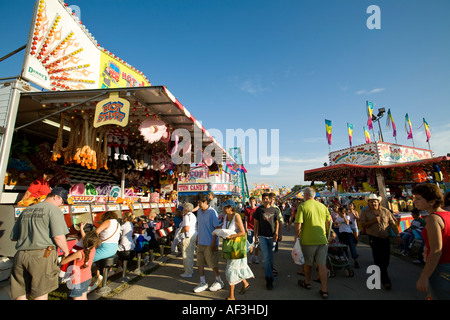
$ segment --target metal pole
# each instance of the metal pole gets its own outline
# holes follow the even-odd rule
[[[33,121],[16,128],[15,129],[16,132],[21,129],[30,125],[41,121],[50,117],[54,115],[56,115],[68,110],[76,107],[92,100],[94,100],[106,94],[107,93],[102,93],[98,95],[81,102],[75,105],[71,106],[65,108],[55,112],[51,114]]]
[[[14,128],[16,120],[19,107],[21,88],[19,79],[13,82],[13,83],[10,95],[10,99],[5,123],[5,131],[1,134],[0,145],[0,163],[2,164],[0,167],[0,173],[1,181],[3,181],[6,175],[7,165],[10,153],[11,146],[14,133]],[[3,192],[3,186],[0,189],[0,200]]]
[[[381,119],[381,117],[377,119],[377,121],[379,126],[381,138],[381,141],[384,142],[384,140],[380,124],[379,120]]]
[[[23,45],[23,46],[2,57],[0,58],[0,62],[7,59],[8,58],[19,52],[23,50],[27,47],[27,45]]]

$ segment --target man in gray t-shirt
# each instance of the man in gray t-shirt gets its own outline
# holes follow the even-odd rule
[[[14,226],[10,237],[12,241],[17,241],[16,246],[17,252],[14,258],[10,281],[11,281],[11,298],[17,300],[23,300],[27,299],[27,295],[31,295],[35,300],[44,300],[48,299],[48,293],[58,288],[58,278],[59,268],[57,262],[57,246],[61,249],[66,257],[69,253],[66,237],[69,231],[65,222],[63,214],[59,207],[64,203],[67,203],[67,196],[68,192],[65,189],[57,187],[52,190],[45,201],[31,206],[24,210],[17,220]]]

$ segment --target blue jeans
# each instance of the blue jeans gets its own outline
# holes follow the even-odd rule
[[[274,246],[274,242],[273,238],[263,237],[259,236],[258,238],[259,240],[259,244],[260,250],[262,254],[263,259],[262,264],[263,262],[264,271],[266,278],[274,279],[273,278],[273,272],[274,250],[273,252]]]
[[[446,264],[438,264],[435,270],[429,279],[430,292],[433,300],[450,300],[450,263]]]
[[[358,257],[358,255],[356,251],[355,240],[353,233],[343,232],[341,233],[340,234],[340,242],[348,246],[350,250],[351,255],[353,259],[357,259]],[[348,258],[348,253],[346,249],[346,254]]]

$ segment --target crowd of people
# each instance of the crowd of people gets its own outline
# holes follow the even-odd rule
[[[313,280],[320,282],[320,297],[328,298],[327,280],[329,272],[327,257],[331,243],[338,241],[347,248],[346,257],[353,259],[353,267],[359,268],[357,246],[361,228],[368,237],[374,264],[380,267],[382,284],[388,291],[392,287],[388,271],[391,247],[390,238],[393,233],[403,253],[407,253],[418,233],[423,241],[424,267],[416,286],[419,291],[428,293],[432,299],[450,299],[450,194],[444,196],[436,184],[425,183],[417,185],[412,190],[416,209],[411,227],[400,233],[395,218],[390,210],[381,206],[381,197],[372,194],[366,198],[367,208],[356,207],[353,201],[343,205],[337,202],[328,207],[315,198],[315,189],[306,187],[303,191],[304,200],[277,203],[276,194],[264,193],[259,204],[255,198],[251,198],[245,207],[239,207],[233,200],[227,200],[220,205],[221,216],[213,206],[214,194],[200,194],[196,203],[182,203],[175,221],[177,229],[172,249],[181,248],[184,270],[180,277],[193,277],[195,264],[198,270],[199,282],[193,289],[196,294],[205,290],[217,291],[226,287],[219,273],[219,239],[223,240],[221,257],[227,261],[225,275],[229,288],[228,300],[235,300],[235,287],[241,283],[239,294],[245,294],[250,288],[250,279],[255,277],[248,264],[259,264],[261,256],[267,290],[273,290],[273,284],[277,271],[274,266],[274,255],[282,238],[283,225],[287,231],[294,225],[294,237],[299,239],[305,263],[298,273],[304,275],[304,279],[297,282],[300,288],[311,290],[312,272],[314,266],[318,271],[318,278]],[[131,213],[125,214],[121,225],[115,212],[104,213],[100,226],[93,231],[85,231],[84,224],[80,225],[80,241],[77,245],[78,250],[69,251],[66,239],[68,230],[59,208],[63,203],[67,203],[67,190],[55,187],[44,202],[31,206],[22,212],[11,233],[11,239],[17,242],[17,250],[11,275],[11,299],[27,299],[30,295],[35,299],[48,299],[48,293],[58,288],[59,266],[57,260],[56,247],[63,251],[62,265],[71,263],[70,297],[74,299],[86,299],[89,286],[99,281],[100,276],[92,276],[95,262],[121,252],[136,251],[155,246],[154,212],[149,215],[148,220],[142,221],[138,233],[135,227],[136,217]],[[215,277],[207,282],[204,268],[211,268]],[[429,213],[425,220],[420,217],[421,210]]]

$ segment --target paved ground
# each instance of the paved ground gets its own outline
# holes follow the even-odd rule
[[[198,273],[196,269],[192,278],[181,278],[179,274],[183,273],[182,261],[181,257],[166,256],[143,268],[142,271],[151,272],[146,275],[142,273],[129,273],[127,277],[116,280],[108,284],[107,288],[94,291],[87,296],[91,300],[103,299],[112,300],[148,300],[159,301],[166,300],[201,301],[205,302],[223,300],[228,296],[228,286],[224,272],[225,268],[225,260],[220,259],[220,270],[221,276],[225,283],[225,288],[217,292],[205,291],[201,293],[194,293],[193,289],[199,281]],[[411,259],[404,259],[392,255],[389,270],[393,287],[391,291],[372,289],[368,289],[366,283],[370,274],[366,273],[367,269],[372,263],[371,249],[368,245],[360,242],[357,248],[361,269],[354,269],[354,277],[348,279],[342,270],[336,270],[336,277],[328,279],[329,300],[424,300],[426,295],[415,290],[415,285],[423,266],[411,264]],[[294,264],[290,255],[293,244],[293,231],[291,227],[290,232],[286,232],[275,256],[275,266],[278,271],[278,275],[274,282],[274,289],[270,291],[266,289],[262,264],[250,265],[256,278],[248,280],[251,286],[246,295],[239,295],[240,285],[236,288],[236,299],[241,300],[256,300],[260,301],[287,300],[322,300],[317,291],[321,288],[318,283],[313,282],[311,291],[298,286],[297,281],[304,278],[296,273],[302,268]],[[9,300],[9,280],[0,282],[0,300]],[[207,268],[206,277],[209,283],[213,283],[213,272]]]
[[[421,271],[421,266],[414,265],[409,261],[392,255],[389,270],[393,287],[391,291],[372,289],[368,289],[366,283],[369,276],[366,272],[368,266],[372,264],[372,259],[370,247],[364,243],[360,243],[357,248],[361,268],[354,269],[355,275],[351,278],[347,278],[342,270],[336,271],[336,277],[328,279],[329,300],[337,299],[352,300],[424,300],[426,295],[415,290],[415,284]],[[229,286],[225,283],[225,288],[217,292],[205,291],[201,293],[194,293],[193,289],[200,280],[196,269],[193,277],[186,279],[179,276],[183,271],[181,257],[173,257],[162,263],[159,267],[148,275],[142,277],[119,293],[108,296],[108,299],[119,300],[220,300],[227,298]],[[274,282],[274,288],[271,292],[265,288],[264,275],[262,265],[251,265],[255,278],[249,280],[251,287],[245,295],[239,295],[240,284],[236,291],[236,299],[241,300],[322,300],[318,293],[321,285],[313,282],[312,289],[308,290],[298,287],[297,280],[304,278],[296,274],[301,268],[293,263],[290,254],[293,243],[292,229],[285,236],[279,247],[279,251],[275,255],[275,266],[278,271],[278,275]],[[222,279],[227,282],[224,274],[225,260],[221,259],[219,266]],[[213,283],[213,272],[207,269],[206,276],[208,282]]]

